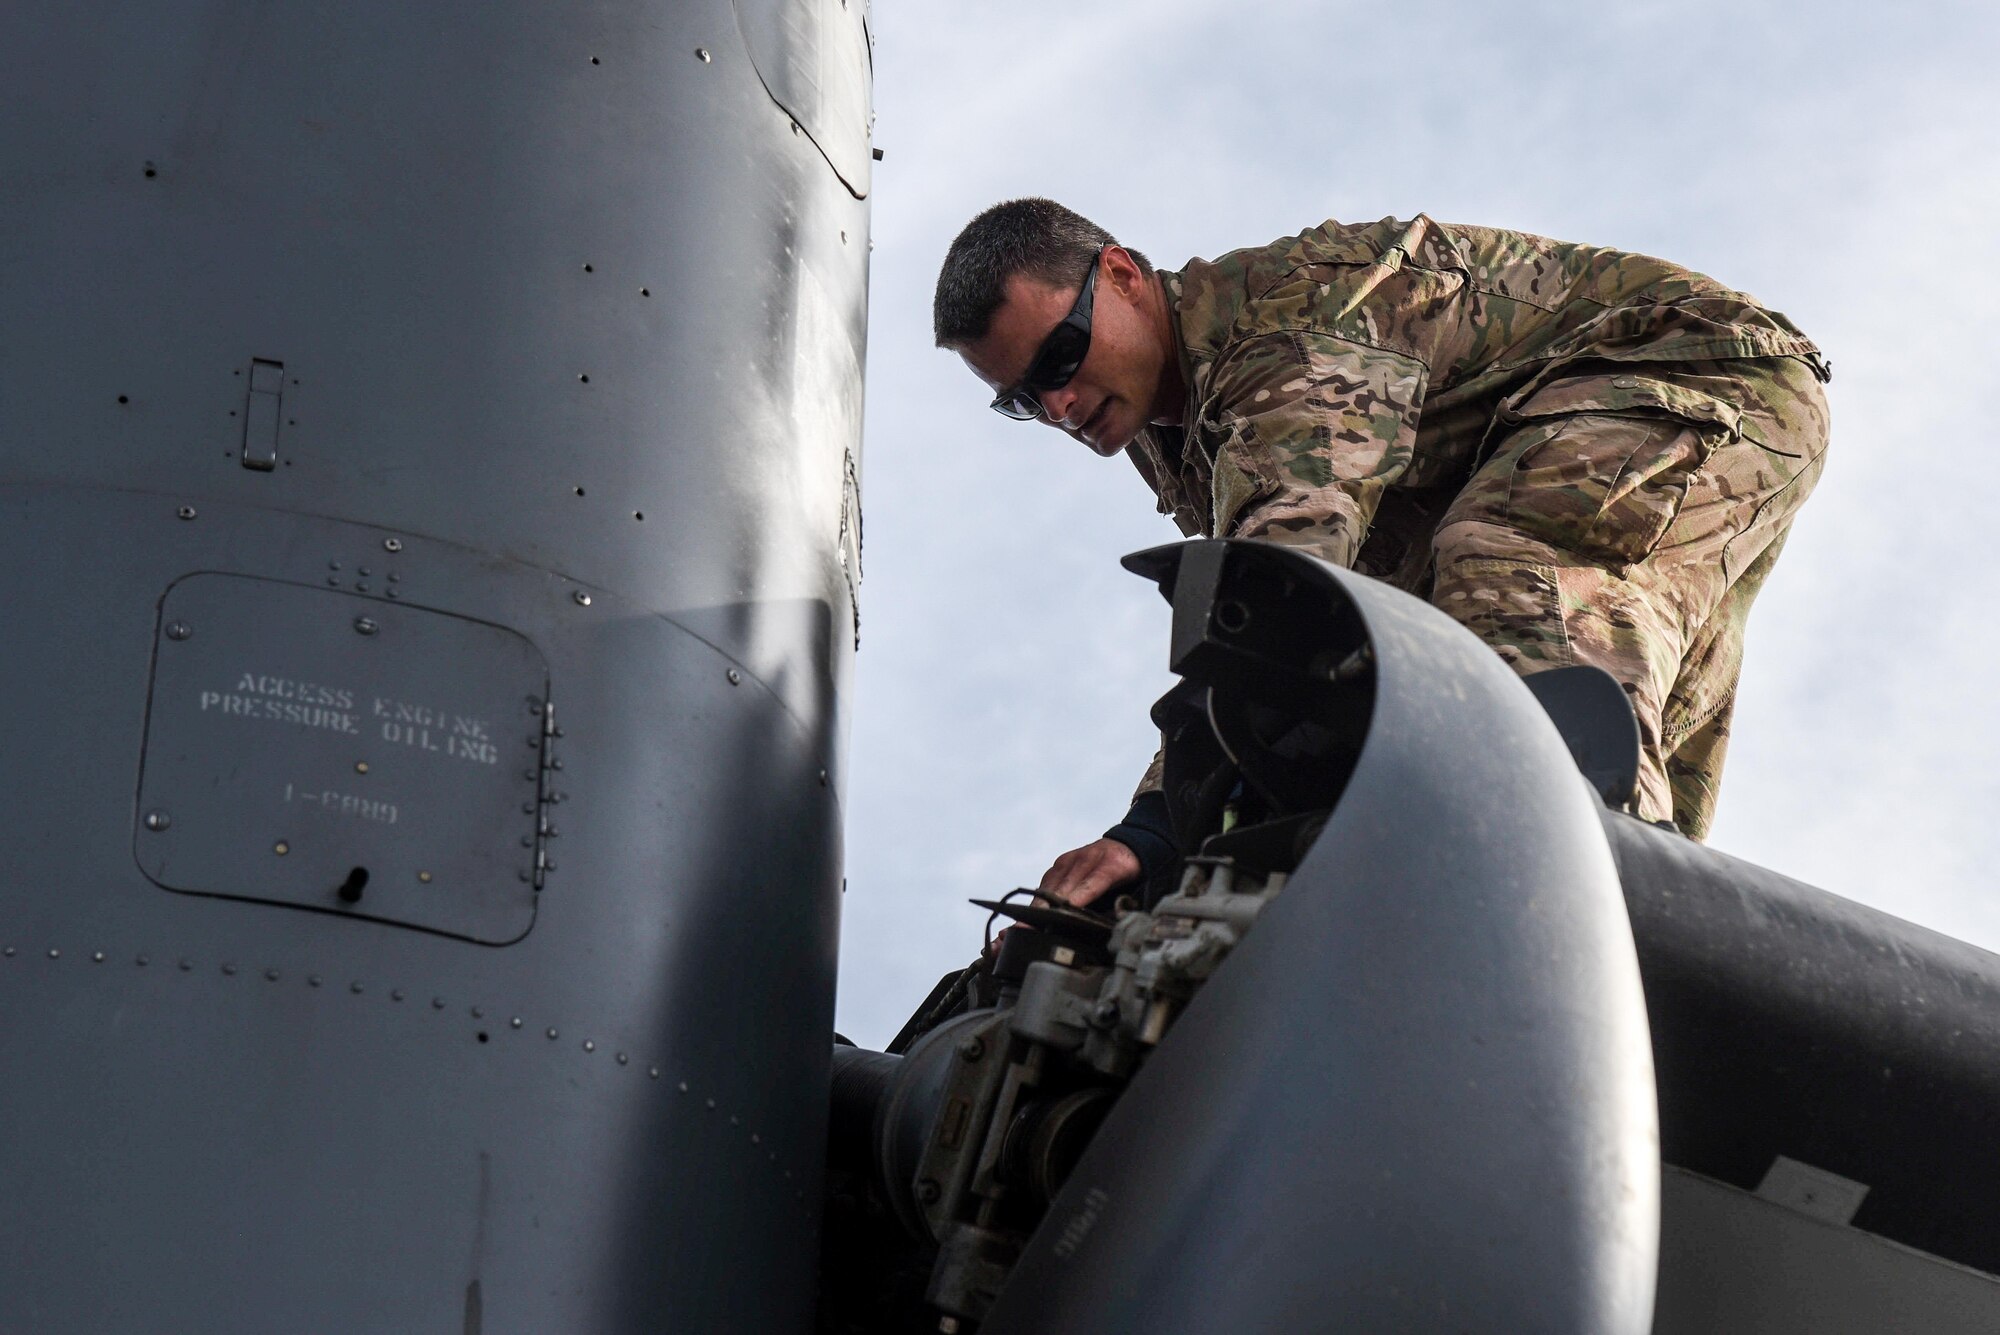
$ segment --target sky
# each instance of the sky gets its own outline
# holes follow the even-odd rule
[[[882,1046],[939,977],[977,954],[984,914],[964,901],[1035,883],[1050,860],[1117,822],[1155,744],[1146,711],[1166,687],[1167,605],[1117,557],[1179,536],[1126,461],[1099,459],[1051,429],[1004,421],[956,358],[930,345],[931,286],[951,237],[987,204],[1032,193],[1062,200],[1168,268],[1339,220],[1428,215],[1659,255],[1711,275],[1790,315],[1832,358],[1830,463],[1755,611],[1713,846],[1968,941],[1999,950],[2000,714],[1992,698],[2000,607],[1980,534],[2000,435],[1982,401],[1991,385],[2000,186],[2000,7],[1985,3],[1556,2],[1177,0],[876,0],[873,245],[864,445],[865,574],[852,736],[838,1026],[857,1043]]]

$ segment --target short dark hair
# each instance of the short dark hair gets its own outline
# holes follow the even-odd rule
[[[1080,286],[1091,262],[1105,246],[1118,243],[1109,232],[1064,206],[1046,198],[1023,198],[996,204],[976,216],[955,238],[941,268],[934,296],[934,334],[937,347],[960,347],[984,337],[1004,297],[1007,280],[1017,273],[1057,287]],[[1140,252],[1126,248],[1144,274],[1153,272],[1149,261]]]

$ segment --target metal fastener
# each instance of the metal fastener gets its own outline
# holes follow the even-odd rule
[[[554,1027],[549,1027],[545,1032],[547,1040],[556,1040],[559,1036],[559,1031]]]
[[[281,856],[286,856],[289,852],[289,844],[284,841],[278,841],[274,846],[273,850],[276,855]]]
[[[428,870],[418,871],[417,877],[420,883],[428,884],[432,882],[433,878],[433,874]]]
[[[371,636],[377,633],[379,626],[373,619],[365,616],[355,618],[353,625],[356,631],[365,636]]]
[[[446,1001],[444,997],[440,996],[434,996],[431,1003],[432,1008],[436,1010],[442,1010],[446,1005]]]
[[[51,947],[46,954],[50,960],[56,960],[60,958],[60,949]]]
[[[369,766],[367,762],[363,761],[358,761],[355,765],[355,769],[358,774],[367,774],[369,771]]]
[[[366,593],[370,591],[370,586],[366,581],[361,581],[356,583],[355,587],[357,592]]]
[[[730,685],[737,685],[741,683],[742,677],[740,672],[734,668],[729,668],[726,673],[726,677]]]
[[[483,1007],[475,1005],[469,1008],[469,1013],[474,1019],[484,1018],[484,1014]]]
[[[616,1054],[616,1062],[620,1065],[625,1065],[629,1063],[629,1058],[626,1053],[620,1052]]]
[[[391,996],[392,1001],[400,1002],[405,999],[405,992],[401,989],[392,989]]]
[[[186,622],[178,620],[170,623],[166,628],[165,633],[170,640],[183,641],[189,638],[191,634],[191,628]]]
[[[197,517],[197,513],[194,507],[190,505],[183,505],[177,508],[177,516],[183,520],[192,520]]]
[[[221,971],[224,975],[233,977],[237,971],[237,967],[232,963],[226,962],[221,965]]]
[[[699,47],[695,49],[694,55],[703,63],[710,63],[712,59],[711,53],[705,48]]]
[[[518,1030],[523,1027],[523,1017],[515,1016],[510,1018],[509,1024],[511,1028]]]
[[[359,995],[365,991],[362,981],[357,980],[350,983],[350,992]]]
[[[587,1052],[594,1052],[596,1047],[594,1041],[590,1040],[585,1040],[582,1044],[583,1050]]]
[[[322,977],[316,974],[308,975],[307,983],[310,987],[317,988],[322,985]]]
[[[399,538],[393,537],[384,539],[383,546],[386,551],[393,553],[400,552],[403,544]]]
[[[584,591],[578,590],[573,595],[575,602],[580,605],[585,606],[589,606],[592,601],[591,595]]]
[[[926,1204],[936,1204],[941,1197],[942,1193],[940,1185],[936,1180],[929,1178],[923,1178],[917,1185],[917,1193],[921,1201]]]
[[[97,951],[92,954],[92,962],[97,963],[102,963],[106,958],[105,952]]]
[[[280,972],[275,968],[267,968],[264,972],[264,976],[267,981],[275,982],[280,980]]]
[[[152,831],[162,831],[170,827],[171,821],[169,814],[163,810],[156,809],[148,813],[144,819],[145,828]]]
[[[966,1039],[959,1047],[958,1052],[962,1059],[968,1062],[976,1062],[985,1054],[985,1046],[983,1040],[977,1037]]]

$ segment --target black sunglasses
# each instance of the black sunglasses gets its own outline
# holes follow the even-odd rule
[[[1028,421],[1043,415],[1040,393],[1063,388],[1077,372],[1089,351],[1095,275],[1099,257],[1093,257],[1071,310],[1042,341],[1022,378],[997,396],[989,406],[1013,420]]]

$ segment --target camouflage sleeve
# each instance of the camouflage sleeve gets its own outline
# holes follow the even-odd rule
[[[1214,432],[1213,532],[1219,536],[1257,538],[1300,547],[1343,567],[1351,567],[1384,491],[1410,464],[1427,368],[1415,358],[1322,333],[1287,329],[1244,339],[1216,361],[1203,416]]]
[[[1157,749],[1133,794],[1132,802],[1136,802],[1148,792],[1163,791],[1164,750],[1163,746]]]

